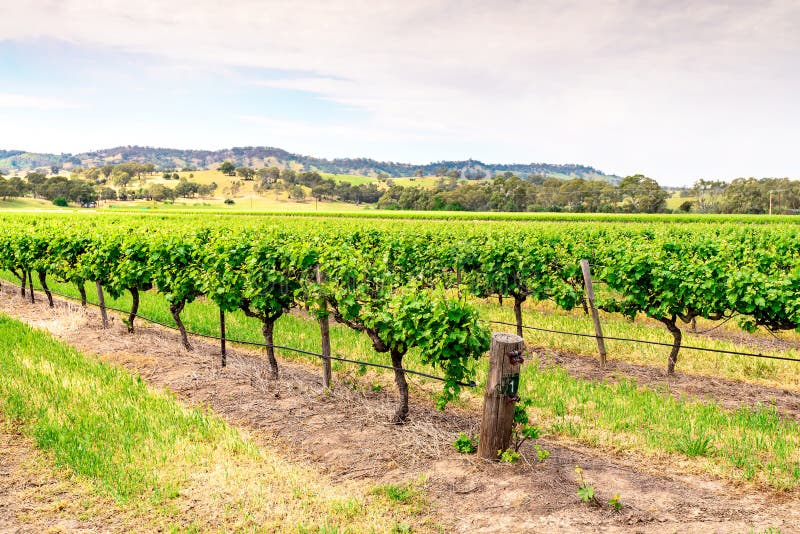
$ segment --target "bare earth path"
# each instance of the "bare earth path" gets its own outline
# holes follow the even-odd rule
[[[558,440],[538,440],[552,454],[544,464],[495,465],[456,453],[451,444],[459,431],[474,433],[479,423],[478,413],[448,409],[445,414],[434,410],[430,401],[412,398],[412,422],[401,427],[388,423],[394,400],[393,391],[373,392],[348,386],[356,378],[339,376],[333,394],[322,393],[318,370],[305,364],[281,361],[281,381],[266,380],[265,363],[257,351],[234,349],[229,352],[228,367],[220,368],[218,346],[193,338],[194,352],[182,350],[177,333],[141,323],[136,334],[127,334],[119,319],[103,332],[95,312],[62,303],[52,310],[45,303],[27,304],[9,289],[0,296],[0,310],[59,337],[83,351],[137,372],[155,387],[168,388],[189,405],[205,404],[233,424],[248,430],[257,441],[281,444],[292,457],[309,459],[335,480],[363,478],[379,484],[427,478],[426,485],[439,523],[451,532],[643,532],[718,533],[761,531],[772,526],[784,532],[800,532],[800,500],[797,495],[755,491],[701,475],[683,473],[665,461],[640,455],[612,454]],[[621,512],[592,507],[578,501],[573,468],[580,464],[603,502],[614,493],[621,493],[624,506]],[[717,388],[723,401],[767,398],[771,393],[737,382],[738,394],[729,383]],[[13,510],[20,506],[20,493],[0,486],[1,507]],[[590,364],[561,356],[561,361],[575,374],[593,377]],[[616,373],[647,378],[645,370],[619,364]],[[14,533],[13,518],[0,512],[0,528]],[[795,398],[781,403],[780,409],[795,416],[798,410]],[[696,387],[690,382],[672,381],[674,389]],[[536,458],[530,449],[522,448],[529,458]]]

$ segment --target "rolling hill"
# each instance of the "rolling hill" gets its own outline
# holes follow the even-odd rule
[[[101,166],[108,163],[138,162],[155,164],[159,169],[187,168],[200,169],[214,168],[225,161],[230,161],[239,166],[261,167],[270,166],[300,170],[314,170],[327,173],[372,176],[383,174],[393,177],[412,176],[420,171],[423,175],[434,175],[438,169],[459,170],[465,176],[491,176],[508,171],[522,175],[539,174],[563,179],[580,178],[592,180],[606,180],[613,183],[619,182],[620,177],[608,174],[589,166],[577,164],[519,163],[508,164],[486,163],[477,160],[441,161],[424,164],[416,164],[374,160],[366,158],[346,158],[328,159],[291,153],[283,149],[270,147],[238,147],[213,151],[132,146],[124,146],[77,154],[51,154],[26,152],[21,150],[0,150],[0,170],[7,172],[20,172],[39,168],[70,169],[76,166]]]

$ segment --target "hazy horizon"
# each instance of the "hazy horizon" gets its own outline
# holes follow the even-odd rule
[[[0,148],[73,154],[126,145],[213,150],[235,146],[271,146],[302,154],[331,158],[361,157],[413,163],[473,159],[489,163],[577,163],[617,175],[646,174],[664,185],[687,185],[699,178],[730,180],[740,176],[800,178],[800,162],[792,154],[799,141],[800,108],[794,103],[800,84],[798,65],[800,5],[792,2],[658,2],[489,2],[306,2],[300,10],[290,3],[177,1],[165,13],[159,2],[105,2],[101,7],[69,0],[58,2],[30,2],[0,6]]]

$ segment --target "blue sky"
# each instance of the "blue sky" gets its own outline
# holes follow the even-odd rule
[[[305,1],[301,9],[293,2],[191,0],[88,3],[82,0],[32,1],[0,4],[0,148],[53,152],[78,152],[126,144],[211,149],[247,145],[267,145],[324,157],[362,157],[411,162],[474,158],[490,162],[584,163],[620,175],[642,172],[666,184],[688,184],[699,178],[731,179],[740,176],[800,176],[800,159],[795,156],[800,140],[800,31],[800,3],[791,1],[581,1],[493,2],[437,0]]]
[[[184,63],[151,55],[77,45],[53,39],[0,42],[0,78],[5,80],[1,94],[27,96],[31,100],[0,108],[5,124],[14,126],[2,136],[3,147],[52,152],[76,152],[127,144],[135,144],[189,148],[221,148],[236,145],[281,144],[281,134],[260,118],[268,118],[278,122],[300,120],[318,123],[322,126],[341,123],[358,124],[365,116],[364,111],[304,91],[268,87],[258,83],[279,78],[291,78],[305,73],[243,67]]]

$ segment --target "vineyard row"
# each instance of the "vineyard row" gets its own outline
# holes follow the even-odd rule
[[[0,233],[0,267],[18,278],[21,294],[32,293],[34,274],[47,292],[47,277],[76,285],[85,300],[85,284],[94,283],[102,306],[104,293],[116,298],[128,291],[133,304],[126,325],[133,332],[141,292],[153,289],[164,296],[187,349],[191,346],[180,316],[185,306],[203,295],[223,312],[238,310],[260,321],[272,376],[279,376],[273,336],[275,322],[292,308],[301,307],[320,320],[330,318],[369,337],[375,351],[389,356],[401,398],[394,417],[402,422],[408,415],[408,391],[402,359],[414,347],[423,361],[443,373],[445,381],[438,405],[442,408],[459,394],[460,385],[473,379],[476,360],[488,349],[489,333],[467,296],[507,298],[513,300],[518,334],[522,331],[522,303],[549,299],[566,310],[583,304],[583,279],[578,260],[587,258],[594,267],[594,277],[607,288],[595,300],[599,308],[632,318],[641,313],[663,323],[675,339],[667,362],[668,372],[674,372],[682,337],[681,325],[699,317],[719,321],[737,314],[743,329],[788,330],[800,327],[800,237],[792,228],[717,226],[712,230],[616,225],[594,228],[562,225],[506,226],[467,229],[456,226],[373,225],[344,221],[321,232],[308,222],[245,224],[220,220],[212,227],[192,219],[168,218],[150,220],[22,217],[4,221]]]

